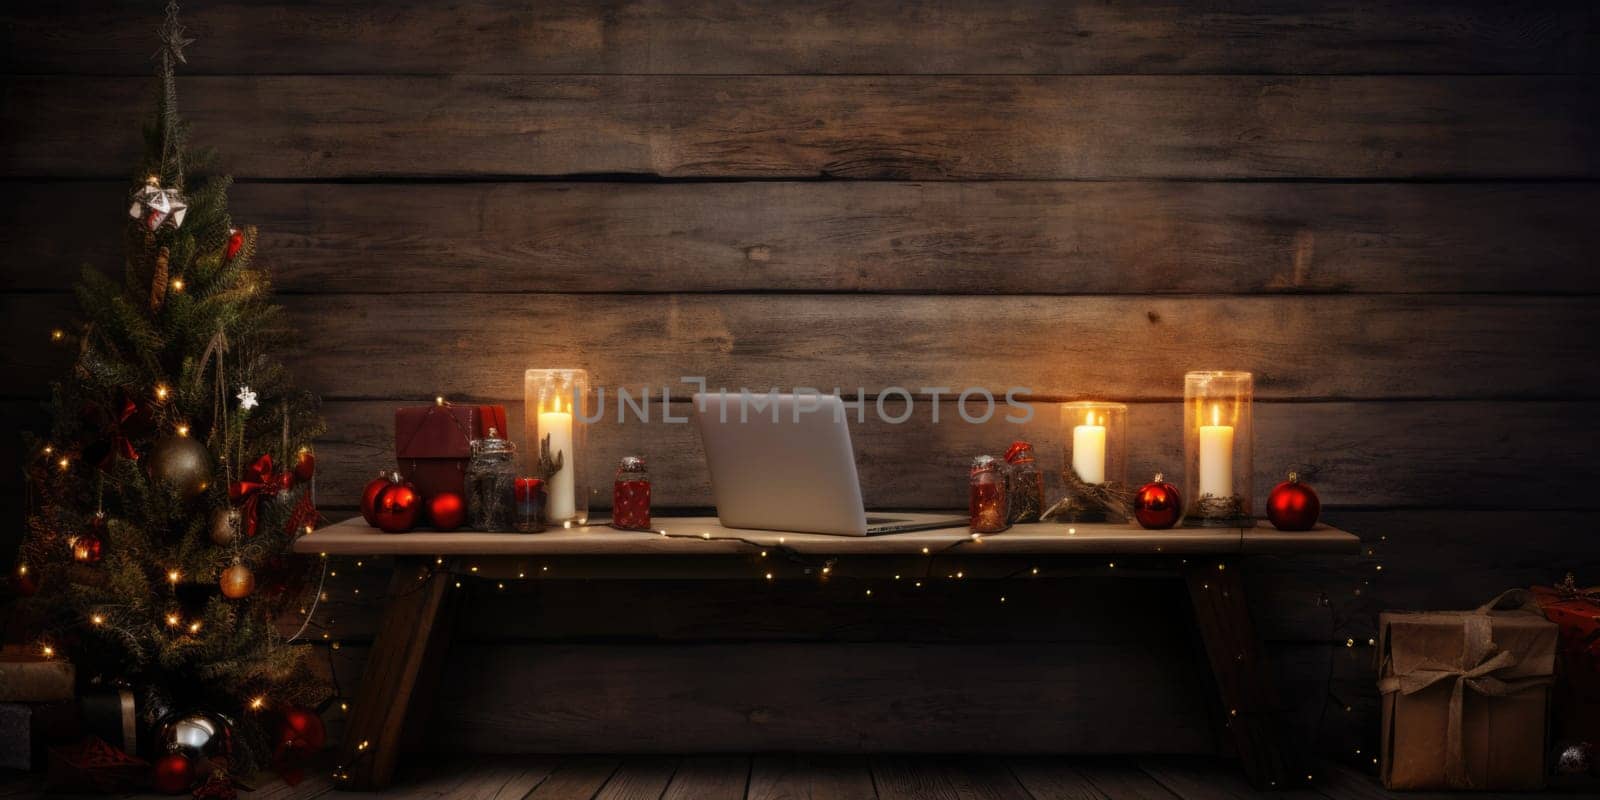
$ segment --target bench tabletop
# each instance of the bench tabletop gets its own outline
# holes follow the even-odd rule
[[[1076,524],[1044,523],[1015,526],[1004,533],[985,535],[975,542],[965,527],[857,537],[726,528],[714,517],[655,517],[656,532],[619,531],[602,525],[549,531],[539,534],[419,531],[389,535],[367,525],[359,515],[301,537],[294,545],[295,552],[336,555],[487,556],[679,556],[744,554],[753,546],[782,546],[800,553],[822,555],[913,555],[966,541],[961,550],[968,555],[1154,555],[1352,554],[1361,550],[1358,537],[1324,524],[1306,532],[1281,532],[1263,523],[1247,528],[1182,528],[1160,531],[1145,530],[1131,524],[1084,523]],[[893,514],[897,517],[944,519],[950,514]]]

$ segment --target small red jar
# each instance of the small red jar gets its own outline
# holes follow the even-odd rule
[[[651,530],[651,487],[644,460],[636,456],[629,456],[621,459],[615,478],[613,496],[613,527],[626,530]]]
[[[1006,530],[1009,526],[1008,482],[1001,462],[991,456],[984,455],[974,458],[969,476],[969,502],[970,530],[975,533],[996,533]]]

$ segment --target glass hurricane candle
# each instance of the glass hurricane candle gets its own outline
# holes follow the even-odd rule
[[[1239,526],[1252,524],[1253,426],[1253,379],[1251,373],[1231,371],[1199,371],[1186,373],[1185,380],[1184,439],[1185,467],[1183,497],[1187,503],[1185,524],[1191,526]]]
[[[549,524],[558,527],[572,527],[587,523],[590,491],[585,477],[587,418],[592,415],[588,372],[580,369],[528,369],[525,374],[525,460],[527,473],[546,478],[545,517]]]
[[[1060,410],[1064,460],[1063,479],[1066,491],[1065,518],[1069,521],[1124,521],[1127,513],[1126,432],[1127,406],[1121,403],[1090,401],[1064,403]]]

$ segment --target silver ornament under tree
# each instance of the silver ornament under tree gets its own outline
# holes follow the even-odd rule
[[[144,459],[145,470],[152,482],[175,489],[185,500],[197,497],[209,487],[212,479],[211,454],[203,444],[188,436],[171,435],[156,442]]]
[[[232,720],[222,714],[202,711],[192,711],[173,715],[160,722],[161,748],[166,752],[182,753],[197,759],[211,759],[232,756],[234,747],[234,732]]]

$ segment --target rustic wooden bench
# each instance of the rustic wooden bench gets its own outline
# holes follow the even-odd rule
[[[333,556],[396,556],[389,599],[349,718],[336,775],[346,789],[380,789],[388,785],[409,735],[421,728],[427,704],[441,672],[450,636],[452,587],[464,576],[501,580],[549,574],[587,578],[817,579],[828,559],[848,560],[853,575],[915,572],[915,562],[959,551],[974,579],[1010,576],[1042,563],[1092,563],[1104,573],[1146,577],[1157,572],[1184,580],[1218,693],[1221,722],[1251,782],[1262,788],[1286,787],[1299,774],[1271,669],[1251,622],[1238,560],[1253,555],[1347,554],[1360,552],[1357,537],[1324,525],[1308,532],[1284,533],[1265,526],[1246,528],[1183,528],[1158,532],[1111,524],[1042,524],[1018,526],[1002,534],[974,538],[963,527],[858,538],[723,528],[715,518],[657,518],[658,532],[626,532],[596,526],[534,534],[462,532],[385,535],[356,517],[300,538],[295,551]],[[781,551],[798,559],[762,558],[766,551]]]

